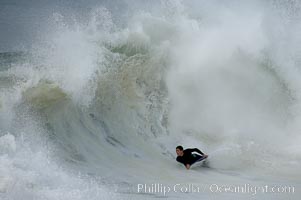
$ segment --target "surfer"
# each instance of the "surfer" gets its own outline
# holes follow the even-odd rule
[[[200,161],[208,157],[209,156],[203,153],[203,152],[196,148],[188,149],[183,150],[183,147],[181,146],[177,146],[176,149],[177,156],[176,160],[181,163],[185,166],[187,170],[189,169],[191,165],[198,161]],[[196,152],[200,154],[192,154],[192,152]]]

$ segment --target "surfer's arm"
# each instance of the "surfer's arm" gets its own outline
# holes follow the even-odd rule
[[[188,164],[179,157],[178,156],[176,160],[181,163],[185,166],[187,170],[190,168],[190,164]]]
[[[176,161],[185,165],[186,167],[186,165],[182,158],[178,156],[176,159]]]

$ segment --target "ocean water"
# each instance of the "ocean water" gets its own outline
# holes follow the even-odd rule
[[[0,200],[63,199],[168,199],[301,199],[301,177],[301,120],[301,2],[295,1],[183,1],[92,1],[29,1],[25,2],[11,1],[0,1],[1,46],[0,61]],[[188,169],[176,162],[175,148],[178,144],[186,148],[197,147],[210,156],[207,160]]]

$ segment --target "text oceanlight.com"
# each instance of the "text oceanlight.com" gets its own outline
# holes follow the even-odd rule
[[[249,184],[234,185],[216,184],[215,183],[208,185],[186,184],[182,184],[178,183],[173,185],[167,185],[159,183],[154,183],[150,184],[137,184],[137,193],[155,194],[166,195],[171,192],[176,193],[200,193],[204,192],[219,193],[235,193],[255,195],[261,193],[284,193],[295,194],[295,186],[271,185],[256,186]]]

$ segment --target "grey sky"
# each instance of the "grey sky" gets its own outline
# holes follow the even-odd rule
[[[146,1],[120,0],[54,0],[0,0],[0,52],[20,51],[29,49],[31,45],[43,27],[49,18],[54,13],[62,13],[65,15],[73,15],[79,17],[83,16],[96,6],[104,6],[110,10],[115,15],[126,15],[132,7],[141,5],[148,6]]]

